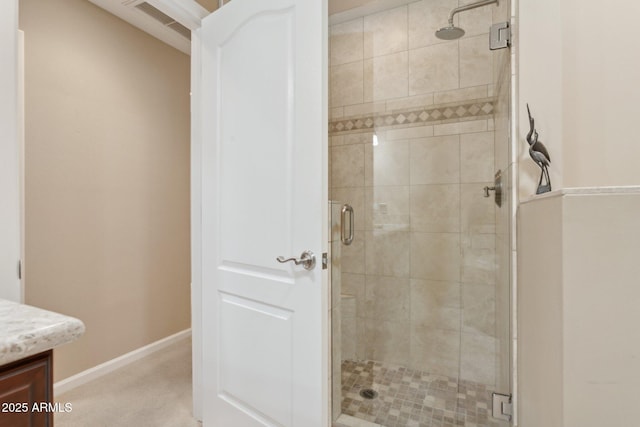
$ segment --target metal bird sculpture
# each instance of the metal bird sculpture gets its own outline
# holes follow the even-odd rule
[[[551,185],[548,171],[548,167],[550,163],[550,156],[546,148],[542,142],[538,141],[538,133],[535,129],[533,117],[531,115],[528,103],[527,108],[530,125],[530,130],[526,138],[529,145],[529,153],[534,162],[541,168],[541,174],[536,194],[540,194],[551,191]],[[543,185],[543,179],[547,182]]]

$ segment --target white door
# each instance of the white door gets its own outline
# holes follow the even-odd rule
[[[303,0],[235,0],[203,20],[200,32],[201,54],[200,128],[202,147],[202,270],[203,418],[205,427],[285,426],[310,427],[328,425],[328,402],[327,273],[322,268],[322,254],[326,249],[328,238],[327,223],[326,2]],[[306,249],[315,253],[316,265],[311,271],[291,262],[279,263],[277,257],[299,257]]]

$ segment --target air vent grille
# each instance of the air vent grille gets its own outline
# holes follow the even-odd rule
[[[191,33],[189,29],[183,25],[174,20],[174,19],[150,4],[146,2],[139,3],[135,7],[139,10],[145,13],[152,18],[175,31],[184,37],[190,40],[191,38]]]
[[[191,32],[188,28],[177,22],[173,22],[173,23],[168,24],[168,26],[180,34],[184,37],[190,40],[191,38]]]

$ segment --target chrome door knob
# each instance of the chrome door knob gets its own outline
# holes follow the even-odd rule
[[[280,263],[293,262],[297,265],[301,265],[307,270],[312,270],[315,268],[316,262],[315,254],[309,250],[305,250],[301,255],[299,259],[294,257],[285,259],[283,256],[279,256],[275,259]]]

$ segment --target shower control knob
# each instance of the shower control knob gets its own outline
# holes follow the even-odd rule
[[[283,256],[279,256],[275,259],[280,263],[293,262],[297,265],[301,265],[307,270],[312,270],[315,268],[316,262],[315,254],[309,250],[305,250],[301,255],[299,259],[294,257],[285,259]]]
[[[484,189],[484,197],[486,198],[490,197],[489,192],[490,191],[495,191],[496,189],[496,187],[495,186],[491,187],[485,186]]]

